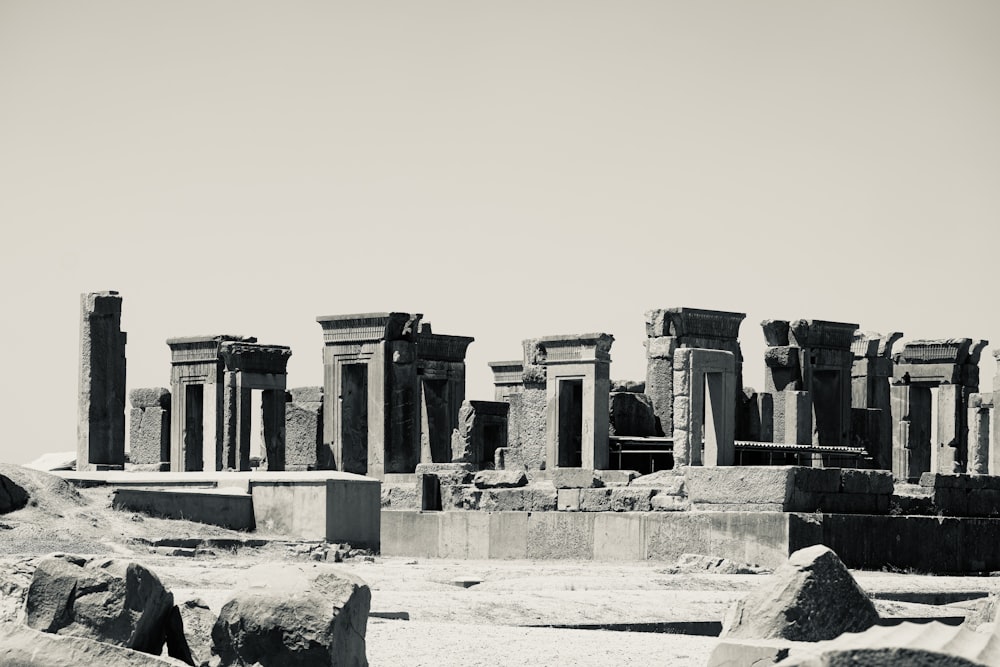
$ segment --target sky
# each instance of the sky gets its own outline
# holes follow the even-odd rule
[[[644,378],[644,311],[685,305],[747,313],[741,332],[746,384],[763,387],[763,319],[826,319],[913,338],[1000,338],[995,261],[1000,246],[1000,2],[848,1],[829,3],[786,1],[403,0],[335,1],[0,0],[0,301],[6,381],[0,383],[0,461],[24,463],[44,453],[76,449],[80,293],[112,289],[122,293],[129,387],[169,386],[169,337],[230,332],[292,347],[288,387],[322,384],[321,315],[394,310],[423,313],[436,332],[476,337],[467,354],[469,399],[493,398],[489,361],[519,358],[521,339],[555,333],[613,333],[612,378]],[[996,363],[988,351],[982,361],[983,389],[990,391]]]

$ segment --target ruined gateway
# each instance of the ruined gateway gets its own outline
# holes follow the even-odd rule
[[[171,388],[132,389],[129,462],[124,450],[125,334],[119,331],[121,296],[108,292],[82,296],[79,471],[253,474],[262,487],[270,474],[338,473],[380,482],[373,539],[384,553],[433,556],[619,559],[666,559],[678,556],[678,537],[709,552],[753,562],[776,563],[804,545],[826,543],[851,567],[909,567],[956,572],[1000,569],[1000,453],[992,392],[979,392],[979,360],[987,340],[911,340],[893,351],[902,334],[865,332],[857,324],[816,320],[764,320],[765,385],[761,391],[744,386],[739,331],[746,314],[681,307],[650,310],[645,314],[647,371],[643,381],[611,381],[613,336],[607,333],[544,336],[523,341],[521,359],[493,362],[494,400],[465,399],[465,353],[473,337],[438,334],[415,313],[391,312],[320,316],[325,385],[286,389],[288,347],[230,335],[171,339]],[[261,391],[261,460],[250,459],[250,398]],[[982,545],[931,552],[906,546],[933,542]],[[328,504],[328,515],[345,511]]]

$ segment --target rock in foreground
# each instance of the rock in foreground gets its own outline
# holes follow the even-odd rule
[[[368,586],[353,578],[327,574],[314,581],[308,590],[297,587],[291,589],[271,588],[245,591],[235,594],[223,607],[212,631],[213,651],[221,660],[222,667],[256,664],[265,667],[367,667],[365,635],[371,595]]]
[[[42,632],[83,637],[148,653],[159,654],[164,642],[164,623],[173,605],[173,596],[164,587],[156,575],[138,563],[115,559],[88,559],[69,555],[55,555],[42,559],[36,568],[26,599],[26,621],[28,626]]]
[[[725,638],[769,639],[777,638],[795,641],[819,641],[832,639],[846,632],[860,632],[874,625],[879,617],[872,603],[834,552],[825,546],[818,545],[800,550],[792,554],[787,562],[777,569],[762,586],[734,605],[727,614],[721,636]]]
[[[102,667],[185,667],[185,663],[169,658],[161,657],[85,638],[44,633],[19,624],[0,624],[0,665],[7,667],[80,667],[92,665]]]

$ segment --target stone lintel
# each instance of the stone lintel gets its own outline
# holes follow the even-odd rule
[[[588,333],[584,334],[549,336],[536,339],[537,345],[544,350],[544,358],[540,363],[547,365],[566,363],[574,363],[582,361],[610,362],[610,349],[614,340],[612,335],[604,333]]]
[[[468,346],[476,339],[472,337],[429,333],[421,332],[417,338],[417,359],[457,362],[464,362]]]
[[[510,404],[505,401],[494,401],[472,400],[468,402],[474,410],[476,414],[487,415],[492,415],[505,417],[509,414]]]
[[[946,363],[937,364],[913,363],[901,363],[897,362],[893,369],[893,382],[897,384],[905,384],[935,386],[942,384],[962,384],[962,367],[954,364]]]
[[[218,361],[220,347],[225,342],[255,343],[257,339],[253,337],[249,337],[230,335],[217,335],[215,336],[199,336],[167,339],[167,344],[171,350],[171,361],[172,365],[185,364],[193,364]]]
[[[742,313],[682,307],[673,307],[664,309],[653,309],[645,313],[647,338],[654,338],[668,336],[683,337],[690,336],[728,340],[738,339],[740,325],[747,314]]]
[[[491,369],[493,373],[493,382],[495,386],[516,385],[523,383],[522,374],[524,370],[524,365],[522,361],[518,360],[516,361],[505,361],[489,362],[488,365]]]
[[[335,344],[398,340],[415,341],[418,334],[422,314],[413,314],[398,312],[385,312],[322,316],[317,316],[317,321],[322,327],[325,344]]]
[[[789,344],[804,348],[828,348],[844,350],[850,350],[854,339],[854,333],[858,328],[858,324],[816,320],[797,319],[789,324]]]
[[[902,338],[902,333],[893,331],[886,335],[875,332],[857,330],[854,334],[851,349],[856,359],[866,358],[870,359],[891,357],[892,348],[895,342]]]
[[[288,360],[292,353],[288,346],[266,345],[256,343],[238,342],[225,342],[220,345],[219,353],[228,370],[255,372],[269,374],[285,374]]]
[[[956,338],[952,339],[915,340],[907,342],[901,351],[894,356],[895,363],[922,364],[939,364],[943,363],[956,364],[963,364],[969,361],[973,341],[969,338]]]

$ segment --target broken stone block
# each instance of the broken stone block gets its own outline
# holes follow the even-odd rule
[[[726,615],[721,636],[727,638],[767,639],[778,638],[795,641],[820,641],[832,639],[846,632],[861,632],[874,625],[880,619],[871,601],[833,551],[821,544],[794,552],[786,563],[779,567],[767,581],[733,606]]]
[[[672,470],[665,470],[646,475],[640,476],[632,480],[629,486],[634,487],[652,487],[657,489],[660,494],[680,495],[685,492],[685,478],[678,471]]]
[[[785,320],[763,320],[761,324],[767,347],[785,346],[789,346],[789,322]]]
[[[612,391],[609,396],[609,435],[648,436],[656,436],[656,417],[654,413],[652,400],[642,393],[620,392]]]
[[[611,511],[620,512],[645,512],[650,511],[650,498],[656,493],[655,489],[638,487],[615,487],[611,489],[610,502],[610,507]]]
[[[557,491],[552,485],[538,484],[533,484],[529,486],[517,488],[497,488],[483,489],[479,507],[483,511],[555,511],[557,507]]]
[[[133,389],[128,393],[129,400],[133,408],[158,408],[169,409],[171,404],[171,396],[170,392],[167,388],[159,387],[152,388],[139,388]]]
[[[634,381],[628,380],[622,381],[610,380],[610,392],[629,392],[642,394],[645,390],[645,381]]]
[[[298,387],[289,389],[288,392],[291,396],[291,402],[299,403],[308,402],[322,403],[324,399],[323,387],[319,386],[309,386],[305,387]]]
[[[102,667],[178,667],[184,664],[175,659],[156,656],[119,646],[82,637],[53,634],[39,631],[20,624],[7,624],[0,636],[0,664],[12,667],[42,666],[47,667],[76,667],[96,665]]]
[[[576,488],[589,488],[602,485],[595,475],[595,471],[590,469],[576,468],[555,468],[549,472],[549,478],[557,489]]]
[[[580,511],[591,512],[610,511],[611,507],[611,495],[613,488],[590,488],[590,489],[580,489]]]
[[[158,655],[163,645],[167,615],[173,606],[173,596],[164,587],[156,575],[138,563],[115,559],[88,559],[70,555],[56,555],[42,559],[37,566],[26,599],[26,624],[32,628],[45,632],[78,636]]]
[[[437,477],[442,485],[462,485],[471,483],[476,470],[473,465],[469,463],[455,463],[422,463],[417,465],[415,471],[416,475],[432,475]]]
[[[640,476],[640,472],[633,470],[595,470],[594,475],[600,481],[602,486],[628,486],[632,481]]]
[[[445,511],[454,510],[479,510],[481,501],[484,492],[471,485],[443,485],[441,488],[441,509]]]
[[[473,480],[473,484],[478,488],[482,489],[489,488],[504,488],[521,487],[527,485],[528,481],[524,471],[518,470],[483,470],[476,473]]]
[[[657,493],[650,498],[650,511],[687,511],[691,508],[690,503],[686,498],[682,496],[659,493]]]
[[[249,665],[350,665],[367,666],[365,636],[371,596],[368,586],[352,576],[326,574],[322,588],[316,591],[254,590],[237,592],[225,603],[212,630],[213,652],[219,656],[222,667]]]

